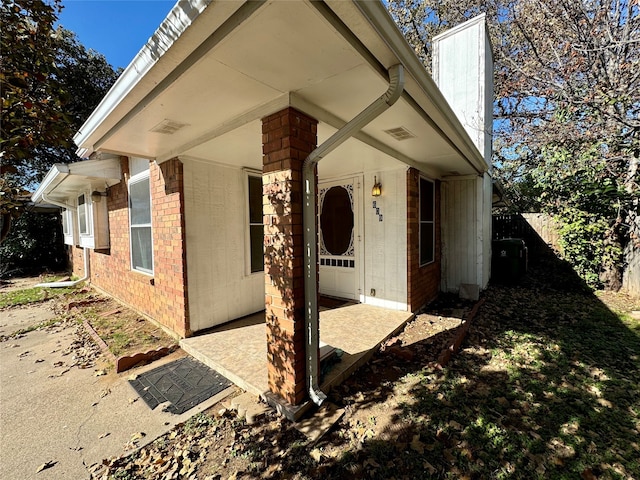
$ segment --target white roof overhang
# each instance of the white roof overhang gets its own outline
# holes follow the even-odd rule
[[[32,196],[32,202],[37,203],[43,203],[52,202],[65,203],[67,199],[76,195],[80,192],[88,190],[102,190],[119,182],[122,178],[119,157],[100,160],[89,160],[66,164],[55,164],[49,171],[37,189]]]
[[[321,142],[387,90],[387,69],[400,62],[405,68],[405,92],[397,103],[323,160],[322,165],[345,165],[345,157],[356,163],[365,155],[380,159],[374,168],[399,161],[440,176],[484,172],[488,166],[449,106],[400,33],[381,3],[328,0],[324,2],[234,2],[199,0],[179,1],[161,26],[137,56],[74,138],[83,156],[99,151],[154,159],[160,162],[176,156],[261,168],[261,118],[291,105],[319,120],[318,137]],[[399,141],[384,131],[402,127],[411,134],[411,138]]]

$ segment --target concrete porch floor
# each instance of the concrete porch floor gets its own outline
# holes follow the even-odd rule
[[[262,397],[268,392],[266,331],[264,311],[215,328],[205,334],[181,340],[180,345],[187,353],[219,372],[244,390]],[[339,362],[335,363],[323,378],[321,387],[324,392],[339,384],[370,359],[382,342],[398,333],[413,316],[410,312],[397,311],[361,304],[349,304],[335,309],[320,309],[320,341],[344,352]]]

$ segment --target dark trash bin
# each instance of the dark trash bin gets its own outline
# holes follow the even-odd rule
[[[492,246],[492,278],[497,281],[504,282],[516,281],[524,275],[527,271],[528,253],[524,240],[517,238],[507,238],[493,241]]]

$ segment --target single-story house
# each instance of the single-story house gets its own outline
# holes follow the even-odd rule
[[[492,58],[484,17],[478,17],[434,39],[434,74],[431,78],[380,1],[262,1],[180,0],[74,137],[81,162],[53,166],[32,199],[63,207],[64,232],[75,274],[88,277],[91,284],[160,323],[181,338],[265,309],[270,390],[293,406],[310,397],[320,404],[324,395],[317,389],[318,293],[387,308],[415,312],[443,291],[464,291],[474,296],[489,282],[492,190],[490,168],[493,87]]]

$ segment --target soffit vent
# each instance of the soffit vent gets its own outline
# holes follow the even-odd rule
[[[398,141],[406,140],[411,138],[415,138],[415,135],[403,127],[398,127],[383,131],[388,134]]]
[[[183,123],[167,119],[165,119],[150,130],[152,132],[170,135],[173,134],[184,127],[188,126],[188,124]]]

